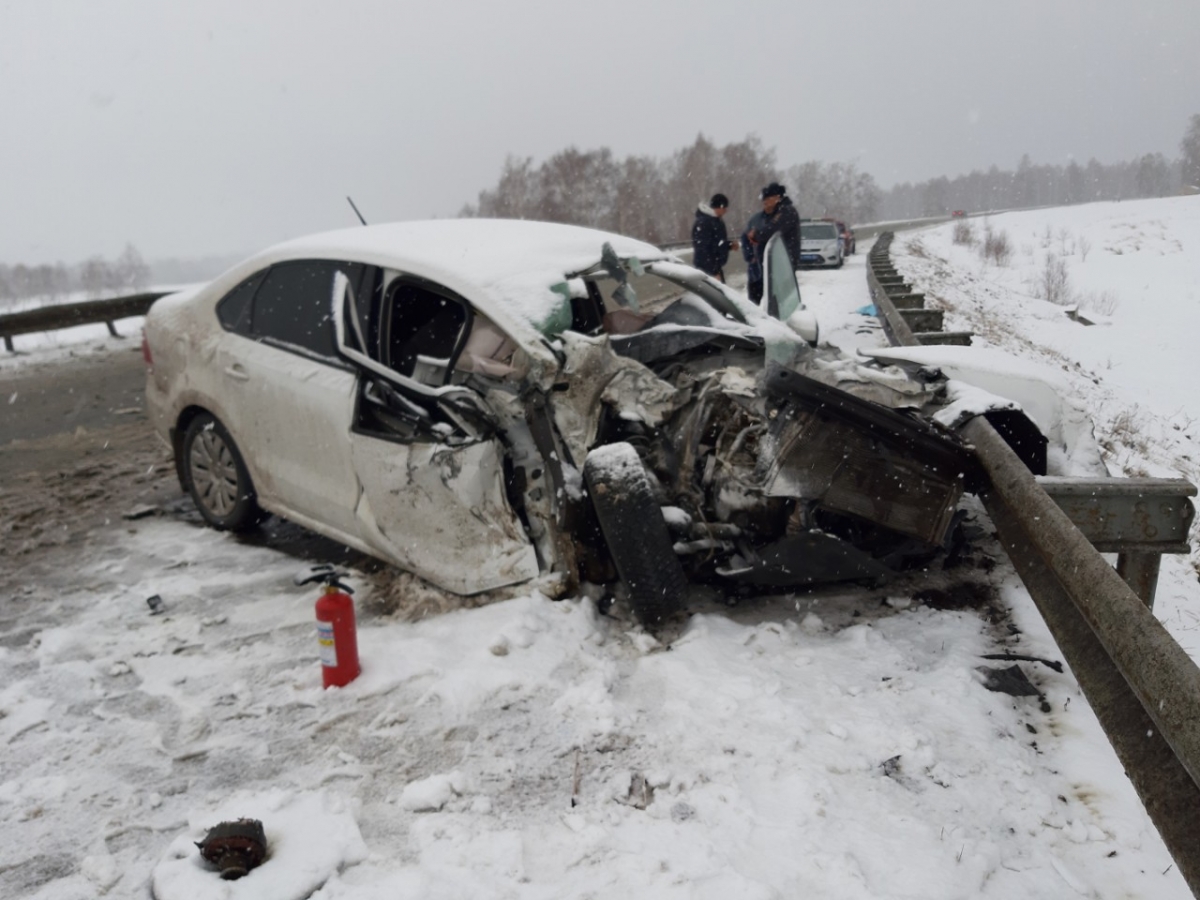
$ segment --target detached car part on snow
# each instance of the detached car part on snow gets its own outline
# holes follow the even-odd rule
[[[158,430],[175,448],[180,479],[207,521],[219,528],[246,529],[270,511],[409,570],[450,591],[467,594],[536,580],[549,593],[621,578],[642,621],[655,622],[679,608],[688,579],[769,589],[845,580],[874,580],[935,552],[947,543],[970,460],[955,438],[901,407],[920,407],[936,397],[938,385],[813,349],[818,334],[781,243],[767,245],[762,306],[648,244],[592,230],[541,223],[468,220],[379,226],[321,235],[272,248],[202,289],[158,301],[147,318],[148,403]],[[639,309],[638,286],[651,279],[669,284],[678,298],[655,314]]]

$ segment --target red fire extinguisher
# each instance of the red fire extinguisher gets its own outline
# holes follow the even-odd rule
[[[320,582],[323,586],[323,593],[315,605],[317,632],[324,687],[344,686],[354,680],[361,672],[358,654],[354,605],[351,596],[353,590],[338,579],[347,574],[328,565],[320,565],[296,576],[296,584]]]

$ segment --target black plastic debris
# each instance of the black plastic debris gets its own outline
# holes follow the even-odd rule
[[[902,766],[901,755],[898,754],[883,761],[879,766],[885,776],[910,792],[919,793],[924,790],[924,784],[906,774]]]
[[[147,598],[146,602],[150,610],[150,615],[158,615],[165,611],[165,604],[160,595],[155,594]]]
[[[197,843],[202,858],[217,867],[223,880],[233,880],[243,877],[252,869],[260,865],[266,857],[267,845],[263,826],[260,820],[245,818],[221,823],[210,829],[202,842]]]
[[[1040,696],[1041,692],[1031,683],[1021,668],[1015,664],[1005,669],[981,666],[976,669],[984,675],[984,687],[991,691],[1007,694],[1013,696]]]
[[[993,660],[1023,661],[1040,663],[1060,674],[1064,671],[1062,662],[1033,656],[1007,653],[1001,654],[985,654],[981,658]]]
[[[901,772],[900,755],[896,755],[884,761],[880,765],[885,776],[890,777],[894,777]]]

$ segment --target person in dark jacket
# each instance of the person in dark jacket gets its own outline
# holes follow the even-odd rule
[[[750,300],[757,303],[761,300],[763,293],[763,271],[759,245],[754,240],[754,234],[765,226],[767,218],[765,213],[760,211],[751,216],[741,236],[740,244],[742,254],[746,264],[747,272],[747,292]]]
[[[718,279],[724,281],[723,267],[727,261],[730,249],[726,226],[722,220],[728,209],[728,199],[724,194],[718,193],[713,196],[708,204],[701,203],[696,212],[692,230],[693,258],[693,266]]]
[[[794,269],[799,268],[801,243],[800,234],[800,218],[795,207],[786,195],[786,188],[773,181],[762,190],[761,197],[766,220],[762,228],[756,229],[752,237],[757,244],[760,262],[768,240],[776,233],[780,234]]]

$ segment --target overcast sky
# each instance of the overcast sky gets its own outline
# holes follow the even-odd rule
[[[1200,111],[1200,3],[1195,0],[866,0],[769,2],[504,0],[478,3],[237,0],[71,2],[0,0],[0,261],[36,263],[116,254],[130,241],[149,259],[254,251],[284,238],[356,223],[344,197],[351,194],[370,222],[452,215],[495,182],[507,153],[542,159],[568,146],[662,156],[704,134],[722,144],[756,132],[784,166],[808,160],[854,161],[884,186],[989,167],[1014,168],[1024,152],[1040,163],[1126,160],[1155,151],[1174,159],[1189,116]]]

